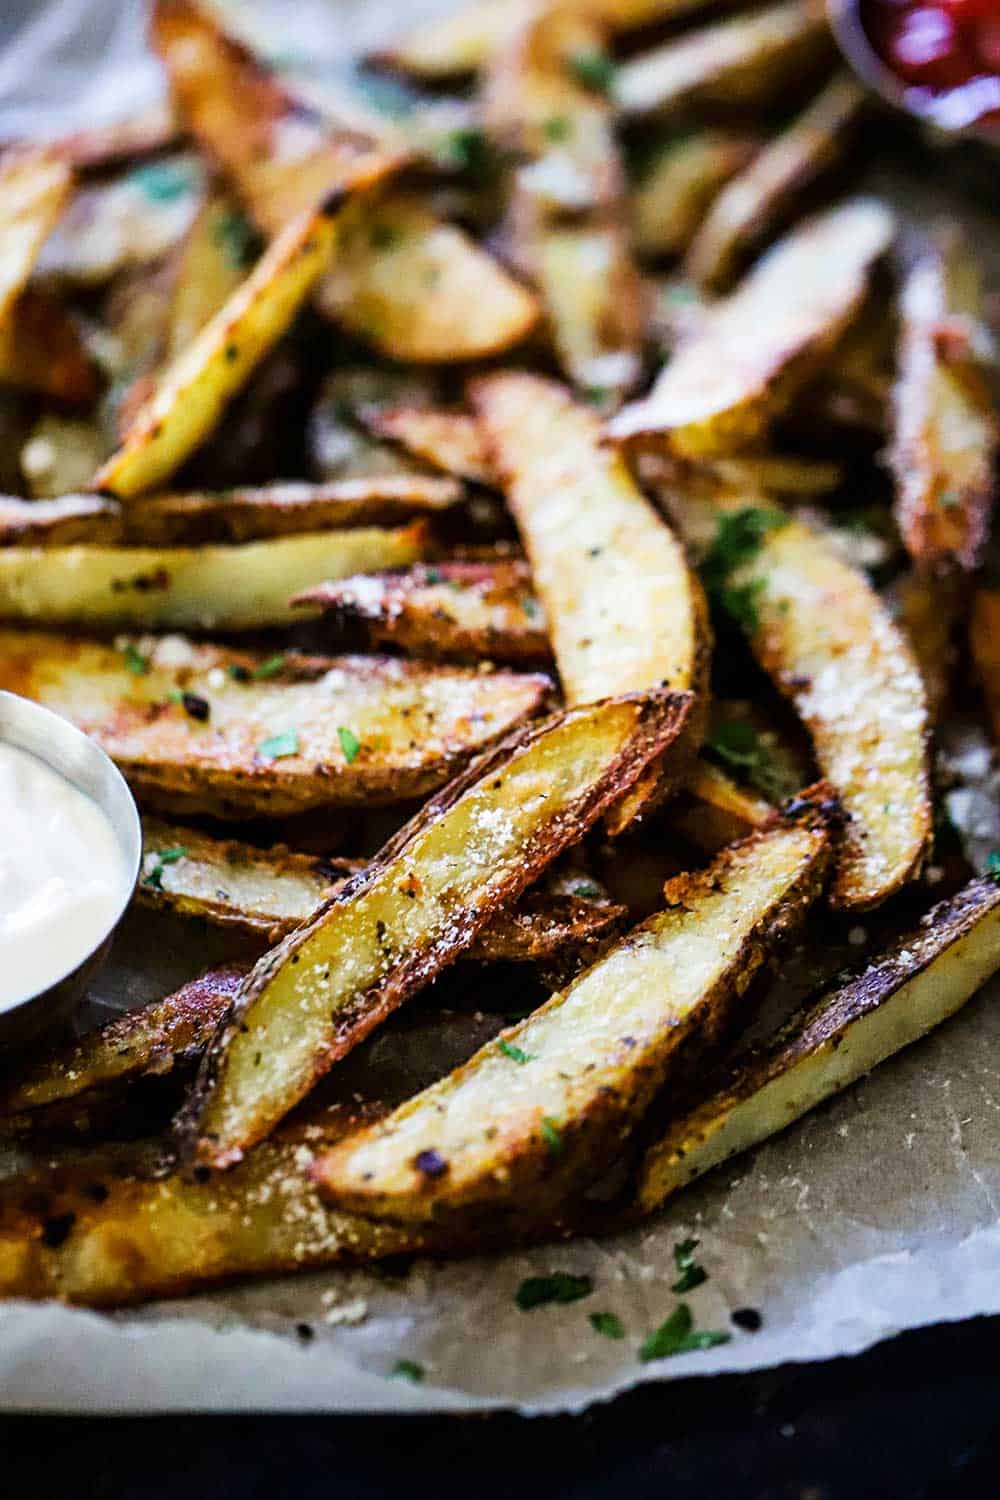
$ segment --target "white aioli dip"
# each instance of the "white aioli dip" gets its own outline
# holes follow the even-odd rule
[[[30,752],[0,742],[0,1011],[40,992],[73,970],[96,946],[116,918],[126,893],[127,873],[125,855],[108,817],[88,796]]]

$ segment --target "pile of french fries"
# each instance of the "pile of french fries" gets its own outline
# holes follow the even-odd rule
[[[40,146],[16,143],[0,159],[0,398],[8,495],[0,499],[0,685],[48,705],[86,730],[121,766],[144,811],[143,921],[226,927],[236,960],[79,1038],[7,1061],[0,1083],[0,1135],[19,1147],[22,1170],[0,1182],[0,1293],[106,1306],[179,1293],[225,1278],[413,1252],[457,1253],[627,1225],[719,1162],[764,1140],[953,1014],[1000,965],[999,871],[975,875],[942,820],[930,749],[936,723],[958,706],[1000,722],[1000,594],[983,582],[999,435],[982,286],[956,226],[902,229],[890,204],[855,193],[850,179],[879,143],[864,92],[838,65],[819,0],[777,0],[720,17],[702,0],[475,0],[331,82],[261,55],[199,0],[151,0],[150,39],[170,81],[170,107],[122,126]],[[810,953],[811,991],[764,1041],[745,1038],[795,946]],[[385,1079],[371,1035],[421,1037],[431,1068]]]

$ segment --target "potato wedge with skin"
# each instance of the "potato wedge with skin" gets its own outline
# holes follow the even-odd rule
[[[406,571],[377,573],[319,585],[299,596],[296,601],[331,614],[338,623],[361,622],[375,643],[396,645],[408,654],[436,658],[483,658],[515,663],[545,661],[551,656],[544,614],[531,589],[531,571],[526,561],[513,560],[494,562],[443,562],[429,566],[420,564]]]
[[[62,211],[72,185],[72,169],[50,148],[28,148],[10,153],[0,165],[0,329],[4,325],[16,300],[25,288],[45,241]]]
[[[691,696],[661,691],[565,711],[508,739],[432,800],[330,904],[258,963],[205,1060],[189,1106],[179,1124],[179,1136],[200,1162],[219,1167],[229,1165],[273,1127],[331,1066],[405,1000],[469,948],[501,907],[508,906],[668,748],[683,756]]]
[[[608,425],[609,436],[622,442],[647,437],[681,457],[698,458],[730,453],[752,446],[833,348],[863,301],[870,273],[892,242],[896,222],[889,209],[878,200],[857,198],[807,222],[771,248],[730,296],[714,305],[697,333],[681,345],[664,367],[648,395],[620,411]]]
[[[622,64],[614,82],[614,99],[627,115],[666,113],[691,105],[759,106],[774,102],[791,83],[832,56],[833,46],[822,5],[808,0],[787,0],[780,4],[726,18],[689,31]]]
[[[919,257],[906,278],[900,298],[901,329],[898,350],[898,377],[893,391],[890,460],[896,491],[895,514],[906,548],[920,569],[977,568],[986,543],[995,495],[995,465],[1000,444],[1000,427],[976,342],[988,339],[981,323],[982,298],[978,269],[953,235],[942,239]]]
[[[994,742],[1000,744],[1000,590],[979,587],[975,592],[969,626],[969,645],[975,673],[983,692]]]
[[[49,634],[0,630],[0,686],[48,705],[91,735],[114,758],[143,802],[173,814],[204,813],[228,819],[260,814],[273,818],[318,807],[393,804],[438,789],[476,754],[540,709],[551,685],[546,676],[499,671],[489,674],[443,666],[426,666],[383,657],[288,657],[274,667],[272,657],[189,642],[180,637],[140,637],[104,645]]]
[[[307,211],[280,232],[251,273],[197,337],[164,371],[152,396],[136,414],[119,450],[97,472],[92,487],[126,499],[162,484],[212,431],[230,398],[239,390],[260,360],[280,338],[330,262],[337,237],[336,211]]]
[[[641,373],[641,348],[643,332],[644,290],[632,257],[624,228],[616,224],[543,228],[531,253],[535,264],[535,278],[560,366],[576,387],[615,403],[635,385]]]
[[[360,413],[365,425],[378,436],[400,444],[407,452],[445,473],[495,487],[496,481],[479,425],[474,417],[464,412],[414,406],[397,406]]]
[[[909,643],[923,680],[931,725],[937,725],[947,709],[955,691],[959,656],[957,638],[968,610],[968,603],[959,575],[935,577],[910,570],[894,581],[888,593],[888,601],[901,628]]]
[[[339,1262],[360,1262],[431,1246],[431,1236],[376,1225],[326,1210],[308,1176],[313,1155],[367,1116],[336,1106],[285,1126],[228,1175],[197,1181],[180,1174],[162,1176],[163,1142],[135,1143],[47,1155],[38,1166],[0,1185],[0,1297],[47,1298],[96,1307],[126,1305],[159,1296],[176,1296],[235,1277],[284,1273]]]
[[[637,252],[643,257],[677,256],[685,252],[717,193],[751,161],[757,145],[744,134],[718,129],[703,129],[665,146],[630,195],[632,232]]]
[[[76,325],[64,306],[39,288],[28,287],[12,305],[0,331],[0,384],[34,392],[72,406],[87,405],[97,397],[100,382],[94,362],[85,349]]]
[[[696,848],[713,856],[731,843],[765,826],[774,817],[775,807],[759,795],[742,787],[716,765],[700,756],[689,778],[685,791],[670,807],[669,827],[679,833]]]
[[[794,216],[796,199],[842,159],[869,98],[852,76],[845,74],[837,75],[792,124],[766,145],[746,170],[733,177],[715,199],[689,247],[684,270],[698,285],[716,291],[729,288],[746,259]]]
[[[195,829],[146,817],[143,821],[144,850],[143,871],[135,896],[143,904],[242,932],[250,937],[276,941],[294,931],[368,862],[337,857],[327,859],[277,846],[267,850],[233,840],[216,840]],[[499,913],[467,953],[471,961],[553,961],[567,948],[577,951],[600,942],[621,926],[625,913],[588,874],[550,870],[512,911]],[[174,853],[184,852],[164,863],[162,852]]]
[[[675,1120],[645,1154],[638,1175],[637,1204],[640,1213],[650,1212],[676,1191],[716,1165],[782,1131],[800,1117],[954,1014],[1000,966],[1000,890],[993,880],[976,880],[928,913],[921,925],[868,964],[862,975],[824,993],[802,1016],[794,1019],[771,1043],[716,1074],[699,1105]]]
[[[439,1083],[407,1102],[376,1126],[348,1138],[316,1164],[315,1176],[326,1199],[367,1215],[404,1222],[469,1221],[558,1204],[601,1174],[656,1095],[690,1068],[692,1055],[718,1038],[769,953],[819,896],[832,849],[822,788],[798,812],[723,852],[706,872],[676,877],[665,886],[665,909],[637,927],[575,982]]]
[[[794,706],[809,731],[820,771],[836,789],[847,819],[830,900],[843,909],[862,910],[879,905],[918,872],[931,837],[927,703],[919,668],[906,638],[862,572],[845,562],[831,539],[774,510],[757,511],[749,519],[765,518],[756,538],[727,574],[722,598],[740,604],[740,618],[757,662]],[[749,515],[740,501],[718,501],[714,506],[720,542]],[[683,534],[698,507],[688,496],[676,510]]]
[[[30,501],[13,496],[0,496],[0,547],[59,547],[85,541],[109,544],[122,540],[124,530],[121,509],[115,502],[91,495],[67,495],[55,499]]]
[[[0,1081],[0,1135],[88,1131],[92,1112],[100,1118],[123,1103],[128,1092],[146,1080],[156,1079],[194,1064],[207,1045],[247,971],[248,964],[230,964],[202,974],[162,1000],[122,1014],[69,1043],[45,1045],[18,1060]]]
[[[233,546],[206,545],[183,547],[112,547],[86,543],[55,548],[9,547],[0,550],[0,619],[97,628],[250,630],[293,623],[292,597],[324,580],[389,563],[399,565],[417,560],[428,549],[424,524],[418,522],[401,529],[362,528],[288,536]]]
[[[638,691],[663,683],[695,694],[693,735],[702,738],[707,665],[711,644],[704,597],[676,537],[639,490],[620,455],[600,443],[600,420],[557,383],[523,372],[501,372],[475,381],[471,396],[492,447],[494,460],[531,563],[534,586],[545,612],[553,650],[567,700],[580,704],[619,691]],[[656,777],[636,788],[610,822],[616,833],[669,787]]]
[[[391,192],[374,201],[357,199],[342,211],[334,263],[315,291],[318,310],[394,359],[419,363],[444,363],[483,358],[500,353],[523,340],[538,320],[537,299],[456,226],[439,221],[413,193]]]

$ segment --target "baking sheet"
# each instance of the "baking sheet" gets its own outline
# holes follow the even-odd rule
[[[758,1368],[782,1362],[855,1353],[907,1327],[1000,1311],[1000,1089],[1000,984],[994,984],[945,1026],[785,1134],[685,1192],[649,1225],[625,1235],[449,1264],[417,1261],[405,1276],[346,1269],[264,1281],[112,1315],[26,1303],[0,1305],[0,1407],[12,1410],[149,1412],[170,1410],[435,1411],[514,1407],[529,1413],[575,1410],[646,1380]],[[135,0],[62,0],[49,7],[24,6],[28,27],[0,58],[0,136],[105,122],[119,107],[138,108],[159,85],[157,71],[135,57],[141,36]],[[223,943],[161,924],[152,943],[149,914],[133,915],[92,999],[97,1008],[122,1008],[159,995],[220,955]],[[241,5],[240,20],[258,22],[289,61],[289,43],[315,67],[336,59],[348,33],[366,46],[389,34],[396,22],[442,5],[296,0],[294,29],[283,6]],[[673,1246],[692,1235],[710,1279],[687,1296],[699,1327],[731,1331],[729,1344],[645,1366],[637,1361],[638,1345],[675,1307]],[[874,183],[921,216],[962,211],[982,248],[996,228],[936,185],[884,175]],[[514,1296],[523,1277],[558,1270],[592,1276],[595,1291],[576,1303],[521,1312]],[[977,825],[980,852],[996,841],[996,802],[991,788],[968,794],[953,811]],[[628,1333],[621,1342],[599,1337],[588,1320],[597,1311],[617,1314]],[[746,1333],[729,1323],[732,1310],[748,1306],[763,1314],[760,1332]],[[959,747],[981,781],[990,753],[975,739]],[[423,1365],[420,1385],[390,1375],[399,1358]]]

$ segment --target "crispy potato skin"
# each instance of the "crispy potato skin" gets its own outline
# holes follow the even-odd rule
[[[59,547],[81,542],[109,544],[122,540],[124,530],[121,508],[113,501],[90,495],[68,495],[48,500],[26,501],[16,496],[0,496],[0,547]]]
[[[29,287],[17,298],[0,326],[0,381],[19,389],[35,392],[71,406],[84,406],[95,400],[99,387],[97,369],[84,348],[75,324],[62,304],[39,288]]]
[[[953,1014],[1000,965],[1000,891],[993,880],[976,880],[928,913],[921,923],[845,985],[828,991],[766,1046],[737,1058],[717,1071],[694,1110],[675,1119],[660,1138],[647,1149],[637,1174],[636,1212],[650,1213],[669,1195],[715,1165],[773,1135]]]
[[[453,1073],[395,1111],[383,1122],[341,1142],[315,1169],[326,1199],[361,1213],[403,1222],[478,1223],[551,1209],[601,1174],[657,1093],[689,1068],[700,1050],[717,1040],[766,957],[818,897],[830,862],[830,819],[836,807],[826,786],[804,796],[795,813],[723,852],[708,870],[667,881],[664,910],[640,925],[569,987]],[[522,1062],[502,1048],[520,1050]]]
[[[187,1150],[207,1165],[228,1166],[273,1127],[331,1065],[471,944],[501,908],[510,904],[673,743],[682,755],[691,697],[662,691],[565,711],[508,739],[432,800],[384,848],[379,856],[312,920],[259,962],[207,1056],[178,1133]]]
[[[892,394],[893,431],[889,454],[896,490],[896,518],[908,552],[921,570],[976,569],[988,538],[990,517],[995,497],[995,469],[1000,433],[992,395],[973,345],[982,306],[977,272],[954,236],[929,247],[913,265],[902,288],[897,380]]]
[[[382,657],[288,658],[280,672],[254,681],[264,656],[190,643],[178,637],[140,638],[133,644],[149,665],[145,673],[130,672],[125,656],[112,646],[29,632],[0,631],[0,684],[44,703],[82,727],[115,759],[144,803],[172,814],[199,812],[230,819],[260,813],[271,818],[316,807],[392,803],[434,791],[479,751],[541,708],[551,684],[545,676],[498,671],[489,675],[443,666],[425,666]],[[297,752],[270,759],[259,747],[294,726],[297,734]],[[198,720],[168,696],[176,690],[208,704],[208,719]],[[337,730],[349,728],[359,741],[358,753],[348,762]]]
[[[487,485],[495,485],[496,481],[479,424],[473,416],[463,412],[402,405],[376,408],[360,413],[367,427],[378,436],[398,443],[411,454],[445,473]]]
[[[698,330],[667,362],[648,395],[624,408],[608,423],[608,435],[619,441],[645,440],[682,458],[696,459],[733,453],[754,445],[834,347],[862,303],[872,269],[889,248],[896,224],[888,208],[875,199],[858,199],[844,203],[796,228],[761,259],[731,295],[713,306]]]
[[[81,1125],[86,1129],[91,1111],[97,1111],[99,1119],[122,1104],[128,1092],[148,1079],[157,1079],[196,1062],[220,1022],[249,967],[235,963],[206,972],[162,1000],[125,1013],[66,1045],[43,1045],[17,1063],[0,1082],[0,1135],[77,1133]]]
[[[72,184],[72,170],[53,148],[20,148],[7,153],[0,167],[0,234],[3,248],[0,254],[0,330],[7,323],[16,300],[24,289],[46,238],[54,226],[67,200]]]

